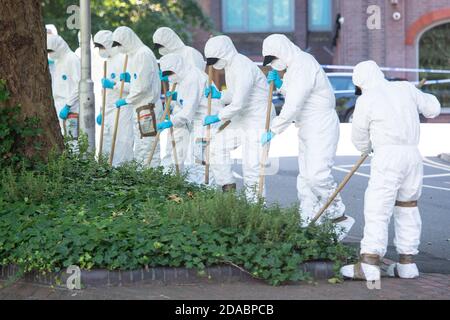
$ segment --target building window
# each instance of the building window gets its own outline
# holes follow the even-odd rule
[[[294,31],[294,0],[222,0],[223,24],[223,31],[226,32],[290,32]]]
[[[323,32],[327,32],[332,31],[332,0],[308,0],[308,25],[309,31]]]

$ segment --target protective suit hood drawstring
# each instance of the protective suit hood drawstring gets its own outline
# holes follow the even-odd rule
[[[231,39],[227,36],[221,35],[223,36],[218,36],[210,39],[207,43],[205,47],[205,54],[206,58],[218,58],[226,61],[227,65],[230,65],[233,59],[238,53],[238,52],[233,43]]]
[[[377,63],[373,61],[366,61],[357,65],[354,70],[353,77],[353,82],[355,86],[360,87],[363,91],[369,90],[383,83],[387,82],[383,73]]]
[[[61,59],[64,55],[71,51],[70,48],[63,38],[57,35],[54,35],[51,34],[47,35],[47,49],[49,50],[53,50],[54,52],[51,57],[55,60]]]
[[[124,53],[129,54],[131,54],[137,51],[142,47],[144,46],[143,42],[142,42],[133,30],[128,27],[123,26],[116,29],[113,34],[113,41],[120,43],[122,45]]]
[[[266,38],[263,43],[263,56],[273,56],[279,59],[283,62],[288,66],[292,65],[293,63],[300,53],[304,53],[301,49],[289,40],[285,35],[279,34],[273,34]]]
[[[157,29],[153,36],[153,43],[161,45],[165,48],[171,53],[181,49],[185,47],[184,43],[178,35],[171,29],[167,27],[162,27],[158,29]]]

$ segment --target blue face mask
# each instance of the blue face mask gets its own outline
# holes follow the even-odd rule
[[[49,58],[48,59],[48,65],[54,65],[55,63],[55,61]]]

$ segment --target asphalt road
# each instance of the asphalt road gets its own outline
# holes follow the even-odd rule
[[[417,259],[421,271],[425,272],[450,274],[450,163],[443,162],[437,158],[425,158],[424,175],[424,185],[423,192],[419,205],[421,212],[423,226],[420,253]],[[364,222],[363,215],[364,193],[367,186],[370,169],[370,163],[368,159],[343,191],[342,196],[347,208],[347,214],[355,218],[356,223],[345,241],[356,246],[362,238]],[[266,180],[267,184],[267,199],[269,203],[278,203],[284,206],[291,206],[297,202],[296,179],[298,172],[297,159],[293,157],[280,158],[280,169],[276,175],[268,176]],[[356,156],[337,156],[333,174],[338,184],[358,159]],[[387,257],[395,261],[397,255],[393,243],[394,228],[391,220],[389,245]],[[241,167],[237,164],[234,168],[240,182]]]

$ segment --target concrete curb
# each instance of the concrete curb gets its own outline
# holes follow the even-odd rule
[[[441,160],[442,160],[450,163],[450,155],[449,153],[445,153],[438,156]]]
[[[250,282],[259,281],[247,273],[234,266],[225,265],[207,268],[206,267],[205,274],[199,275],[197,271],[193,269],[181,268],[157,267],[130,271],[86,270],[81,270],[81,284],[82,288],[92,287],[119,286],[134,284],[154,283],[163,284],[177,284],[182,285],[204,283],[219,283]],[[22,282],[33,283],[50,286],[62,287],[66,287],[66,283],[71,274],[62,271],[57,273],[50,273],[44,274],[37,272],[33,272],[27,273],[17,280]],[[304,272],[308,272],[314,280],[324,280],[334,277],[333,263],[329,261],[313,261],[304,263],[300,267]],[[0,266],[0,279],[3,280],[13,279],[19,275],[19,266],[10,265],[8,266]]]

